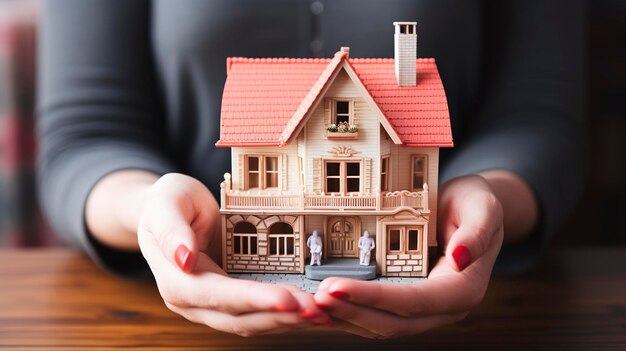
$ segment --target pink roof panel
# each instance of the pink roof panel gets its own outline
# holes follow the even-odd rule
[[[413,87],[400,87],[396,84],[393,59],[348,59],[345,53],[338,52],[333,59],[249,58],[229,58],[227,62],[227,77],[222,100],[220,139],[216,146],[281,146],[287,143],[344,59],[348,62],[398,135],[405,146],[448,147],[453,146],[447,102],[443,86],[433,59],[417,59],[417,85]]]

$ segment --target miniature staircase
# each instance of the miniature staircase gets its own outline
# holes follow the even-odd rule
[[[322,260],[322,266],[314,266],[306,265],[305,270],[305,277],[312,280],[322,280],[328,277],[341,277],[362,280],[370,280],[376,278],[376,265],[373,259],[368,267],[359,265],[359,260],[355,258],[332,258],[330,259]]]

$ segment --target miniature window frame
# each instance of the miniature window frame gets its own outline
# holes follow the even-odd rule
[[[354,99],[333,98],[332,102],[331,123],[337,125],[339,124],[338,119],[339,115],[337,105],[339,103],[344,102],[348,104],[348,113],[342,113],[341,116],[348,117],[348,124],[350,125],[354,124]]]
[[[266,154],[246,154],[244,157],[244,177],[243,181],[244,185],[244,190],[254,190],[279,189],[281,185],[281,176],[282,172],[281,161],[282,155]],[[249,160],[252,158],[258,158],[258,170],[250,171]],[[276,186],[267,186],[268,173],[274,175],[276,182]],[[276,168],[268,172],[267,161],[272,158],[276,159],[275,164]],[[257,174],[257,187],[251,187],[250,174]]]
[[[403,252],[403,227],[401,226],[388,226],[386,229],[386,249],[388,254],[399,254]],[[392,230],[396,230],[399,232],[398,235],[398,249],[392,249],[391,246],[392,241],[390,239]]]
[[[329,194],[339,194],[343,196],[355,194],[362,194],[364,186],[364,160],[359,158],[355,159],[323,159],[322,166],[323,167],[322,172],[322,188],[324,193]],[[339,163],[339,176],[330,176],[339,179],[339,192],[334,192],[328,191],[328,185],[327,181],[328,177],[328,172],[327,163]],[[359,174],[349,176],[347,166],[348,163],[359,163]],[[359,191],[352,191],[348,192],[348,179],[359,179]]]
[[[256,227],[251,223],[246,221],[242,221],[235,224],[233,228],[232,250],[233,256],[241,257],[244,256],[258,256],[258,231]],[[254,232],[236,232],[238,226],[243,224],[248,224],[254,228]],[[244,253],[244,239],[247,243],[247,249]],[[236,244],[237,239],[239,239],[239,245]]]
[[[275,257],[295,257],[295,236],[293,226],[283,221],[279,221],[271,225],[268,229],[268,256]],[[272,228],[278,224],[289,225],[291,233],[272,233]],[[273,253],[272,246],[276,249]],[[272,245],[272,241],[276,241],[274,245]],[[282,250],[281,250],[281,242],[282,244]]]
[[[411,155],[411,167],[410,180],[411,186],[413,191],[423,191],[423,184],[428,183],[428,156],[421,154]],[[415,163],[417,159],[422,159],[423,163],[423,171],[415,171]],[[423,181],[419,185],[417,188],[415,185],[415,177],[416,173],[422,176]]]
[[[386,155],[381,157],[381,161],[380,184],[380,191],[383,192],[388,192],[390,188],[390,174],[391,164],[390,166],[391,159],[390,155]]]
[[[407,226],[403,229],[405,230],[406,246],[404,252],[406,253],[417,254],[421,254],[422,250],[423,228],[424,227],[416,226]],[[410,246],[411,246],[410,233],[413,230],[417,231],[417,239],[416,237],[417,243],[417,248],[415,249],[411,249]]]

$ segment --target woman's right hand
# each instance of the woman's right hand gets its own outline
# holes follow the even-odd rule
[[[167,174],[160,178],[142,194],[138,225],[138,239],[140,248],[154,275],[162,298],[169,309],[194,322],[204,324],[215,329],[244,336],[281,332],[317,324],[328,324],[331,320],[324,312],[317,308],[312,295],[293,287],[230,278],[210,256],[204,253],[210,245],[220,245],[220,216],[217,203],[212,195],[204,185],[195,179],[181,174]]]

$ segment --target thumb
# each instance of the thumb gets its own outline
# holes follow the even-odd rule
[[[497,235],[502,226],[502,211],[501,206],[497,199],[491,194],[481,194],[478,196],[469,196],[464,203],[459,206],[458,211],[459,226],[449,239],[446,251],[446,257],[452,261],[459,271],[463,271],[469,265],[485,255],[492,245],[493,238]]]
[[[152,215],[157,216],[151,224],[148,229],[155,237],[159,245],[164,256],[183,271],[187,273],[191,272],[195,267],[198,257],[199,252],[195,232],[191,227],[189,222],[175,206],[166,206],[170,208],[165,208]]]

